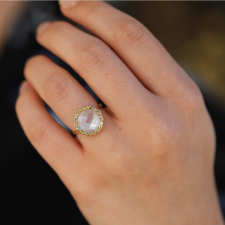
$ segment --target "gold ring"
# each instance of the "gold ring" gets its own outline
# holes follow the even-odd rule
[[[85,106],[79,109],[76,113],[73,120],[74,121],[74,125],[76,129],[77,130],[71,132],[75,135],[76,135],[80,133],[89,136],[91,136],[97,133],[102,129],[104,120],[100,110],[99,109],[103,107],[102,106],[100,103],[98,106],[98,109],[93,107],[91,106]]]

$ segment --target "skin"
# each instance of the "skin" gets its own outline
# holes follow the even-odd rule
[[[23,11],[27,4],[26,2],[20,1],[0,1],[0,56],[4,46],[4,44],[7,38],[7,36],[11,30],[16,20]]]
[[[89,93],[66,71],[55,64],[45,56],[40,55],[30,58],[26,64],[24,72],[26,80],[21,86],[16,106],[17,115],[26,135],[36,149],[55,171],[66,186],[77,203],[80,209],[90,224],[96,225],[127,224],[176,225],[180,224],[195,225],[203,224],[208,225],[222,225],[223,221],[219,207],[215,185],[213,168],[215,149],[215,134],[212,122],[207,111],[200,91],[196,85],[156,39],[145,27],[133,18],[115,9],[103,2],[82,2],[75,3],[61,2],[61,11],[65,16],[94,33],[97,37],[92,36],[78,29],[66,22],[58,21],[45,23],[39,26],[37,33],[37,41],[62,59],[80,74],[108,107],[101,110],[104,118],[104,128],[92,137],[79,134],[75,139],[56,123],[46,111],[42,99],[49,105],[70,129],[74,131],[73,117],[77,110],[86,105],[97,107],[97,103]]]

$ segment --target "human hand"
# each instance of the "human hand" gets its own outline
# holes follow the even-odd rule
[[[26,2],[22,1],[0,1],[0,54],[3,46],[8,34],[11,27],[15,21],[19,16],[20,15],[27,4]]]
[[[216,194],[213,170],[215,147],[215,135],[212,123],[204,104],[202,96],[197,86],[179,66],[146,28],[133,18],[115,9],[103,2],[86,2],[80,1],[76,5],[72,3],[65,8],[61,3],[62,13],[70,19],[83,26],[100,38],[97,38],[81,31],[68,23],[58,21],[45,23],[39,27],[37,34],[37,41],[65,61],[77,72],[81,75],[108,107],[101,110],[104,118],[104,128],[94,136],[79,135],[74,139],[52,119],[45,109],[41,98],[51,107],[70,129],[75,130],[72,120],[75,113],[78,109],[86,105],[97,106],[97,102],[93,98],[69,73],[55,64],[45,56],[35,56],[28,61],[25,68],[25,76],[28,82],[23,83],[16,105],[16,109],[19,120],[28,138],[36,149],[55,171],[68,189],[86,218],[90,223],[98,225],[105,224],[134,224],[168,225],[185,224],[200,225],[223,224]]]

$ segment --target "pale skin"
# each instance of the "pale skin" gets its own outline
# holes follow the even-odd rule
[[[101,110],[104,120],[104,125],[102,130],[94,136],[86,136],[79,133],[75,139],[56,123],[46,111],[42,99],[49,105],[70,129],[74,131],[73,117],[77,110],[86,105],[97,107],[97,103],[89,93],[66,71],[55,64],[45,56],[41,55],[33,57],[27,61],[24,72],[26,80],[21,86],[16,106],[17,115],[26,135],[36,149],[55,171],[68,189],[88,222],[94,225],[122,225],[126,224],[139,225],[182,225],[220,225],[224,224],[220,210],[215,185],[213,168],[215,151],[215,132],[200,91],[196,85],[184,71],[172,58],[152,34],[138,21],[103,2],[81,2],[69,4],[61,3],[61,12],[71,20],[81,25],[98,37],[87,34],[66,22],[59,21],[47,22],[39,26],[37,33],[37,41],[66,62],[84,79],[108,107]]]

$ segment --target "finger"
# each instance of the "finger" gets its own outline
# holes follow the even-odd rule
[[[25,133],[29,140],[42,157],[43,157],[64,181],[71,175],[69,171],[73,171],[73,176],[78,171],[81,166],[83,162],[83,149],[71,136],[68,132],[67,132],[59,125],[53,119],[47,112],[42,101],[38,95],[29,83],[25,82],[21,87],[22,92],[19,96],[16,103],[16,110],[18,118]]]
[[[37,40],[41,44],[57,55],[70,65],[77,72],[81,75],[94,91],[103,101],[109,108],[117,118],[123,118],[127,115],[127,111],[131,109],[131,103],[139,102],[143,97],[147,95],[147,91],[130,71],[108,46],[98,39],[80,30],[65,22],[54,22],[52,23],[43,24],[38,30]]]
[[[73,119],[75,114],[78,109],[83,107],[89,105],[93,106],[97,108],[97,103],[93,97],[70,75],[67,71],[57,65],[48,58],[42,55],[37,56],[33,57],[27,61],[24,72],[26,78],[32,85],[41,97],[53,110],[59,117],[71,130],[75,130]],[[105,122],[102,131],[95,135],[91,137],[79,134],[77,136],[80,141],[88,152],[90,146],[108,138],[114,126],[111,116],[103,109],[100,110],[102,114]]]
[[[170,96],[175,94],[177,98],[178,91],[183,91],[183,86],[193,85],[192,81],[173,59],[152,34],[139,22],[130,16],[112,7],[106,3],[99,1],[80,1],[75,5],[70,5],[73,7],[64,7],[64,1],[60,2],[61,10],[64,15],[87,29],[99,37],[113,49],[117,54],[126,64],[137,77],[148,89],[157,94],[162,96],[166,95]]]

